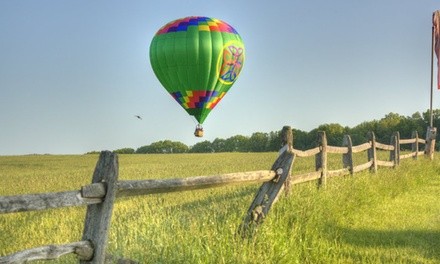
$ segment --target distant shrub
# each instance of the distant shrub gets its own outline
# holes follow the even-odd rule
[[[136,151],[136,153],[142,154],[149,153],[184,153],[188,152],[189,148],[188,146],[183,143],[167,140],[163,140],[165,141],[161,141],[155,142],[149,145],[140,147]]]
[[[100,154],[100,151],[89,151],[91,152],[87,152],[86,155],[91,154]]]
[[[124,148],[120,149],[114,150],[114,153],[121,154],[134,154],[135,152],[136,151],[132,148]]]

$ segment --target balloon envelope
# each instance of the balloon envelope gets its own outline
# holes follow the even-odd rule
[[[201,124],[202,124],[210,112],[226,94],[236,80],[243,66],[245,55],[245,49],[241,38],[235,29],[221,20],[205,17],[185,17],[171,22],[162,27],[155,35],[150,46],[150,62],[155,74],[163,86],[180,105]]]

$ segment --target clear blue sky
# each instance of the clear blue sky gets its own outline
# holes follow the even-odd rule
[[[339,0],[231,1],[180,0],[134,1],[44,1],[1,0],[0,5],[0,155],[16,155],[36,153],[67,154],[80,154],[93,150],[113,150],[126,147],[136,148],[160,140],[169,139],[191,145],[201,141],[228,137],[239,134],[249,136],[254,132],[268,132],[278,130],[287,125],[306,131],[325,123],[336,123],[352,127],[362,122],[381,118],[389,112],[395,112],[406,116],[429,109],[431,28],[432,12],[440,8],[438,0],[380,0],[358,1]],[[241,34],[246,46],[246,61],[240,76],[230,91],[211,113],[204,124],[205,138],[197,139],[193,136],[194,122],[160,85],[151,68],[148,56],[150,41],[160,27],[174,19],[196,15],[218,18],[232,25]],[[434,98],[434,108],[440,108],[440,92],[436,91]],[[141,115],[143,120],[136,119],[133,115]]]

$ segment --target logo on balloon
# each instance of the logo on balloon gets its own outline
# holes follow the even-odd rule
[[[223,48],[223,52],[219,54],[218,64],[216,65],[220,65],[219,74],[219,81],[225,84],[232,84],[238,76],[242,68],[244,60],[245,55],[244,54],[244,50],[243,45],[235,41],[232,41],[225,44]]]

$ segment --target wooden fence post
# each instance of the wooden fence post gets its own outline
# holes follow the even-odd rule
[[[238,231],[243,238],[252,236],[255,232],[258,225],[262,223],[265,217],[274,203],[275,203],[284,187],[285,182],[290,174],[291,168],[295,157],[289,145],[292,135],[286,135],[282,137],[283,143],[287,143],[281,148],[279,156],[273,165],[271,169],[276,172],[276,176],[273,179],[262,184],[249,208],[245,217]],[[291,127],[283,127],[283,133],[291,133]]]
[[[377,163],[377,156],[376,145],[376,141],[374,132],[370,131],[368,134],[368,138],[371,143],[371,147],[372,148],[368,149],[368,161],[372,161],[372,164],[370,168],[370,171],[372,171],[375,173],[377,173],[378,166]]]
[[[102,151],[101,153],[93,174],[92,183],[104,183],[107,188],[103,203],[88,205],[85,219],[85,223],[82,240],[87,240],[91,242],[94,249],[93,259],[88,260],[82,260],[79,262],[83,264],[88,263],[96,264],[105,263],[105,254],[110,226],[113,207],[116,194],[116,185],[118,178],[118,158],[116,154],[109,151]]]
[[[281,133],[282,147],[280,151],[287,148],[288,152],[289,150],[290,152],[293,147],[293,135],[292,130],[290,126],[284,126],[282,129]],[[291,179],[291,175],[290,171],[291,171],[289,168],[289,173],[284,183],[284,191],[287,196],[290,193],[291,189],[291,184],[290,186]]]
[[[353,175],[353,162],[352,141],[350,135],[344,135],[343,142],[342,146],[348,148],[348,152],[344,154],[343,155],[342,160],[343,158],[343,168],[347,168],[348,166],[350,173],[350,175]]]
[[[316,171],[321,171],[321,176],[318,181],[318,188],[322,186],[325,186],[326,182],[327,174],[327,140],[325,131],[322,131],[318,132],[318,142],[320,150],[320,151],[315,157],[315,167]]]
[[[417,130],[416,130],[412,132],[412,139],[415,139],[415,141],[416,142],[412,143],[412,152],[415,152],[415,156],[414,154],[413,159],[418,159],[419,146],[418,141],[419,139]]]
[[[432,160],[434,159],[435,145],[437,129],[436,127],[428,127],[426,135],[425,154],[428,157]]]
[[[391,137],[390,144],[395,148],[392,150],[390,150],[390,162],[391,160],[394,164],[393,167],[397,167],[395,166],[399,165],[399,151],[398,151],[400,148],[398,136],[395,132]]]

